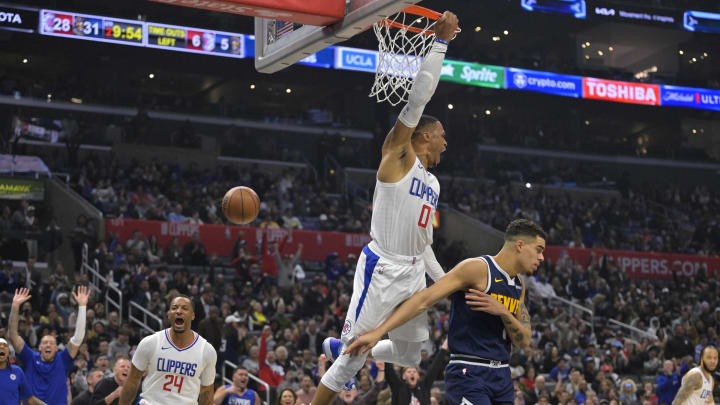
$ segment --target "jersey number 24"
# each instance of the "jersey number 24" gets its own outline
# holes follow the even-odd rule
[[[178,376],[171,374],[166,374],[165,379],[169,380],[163,385],[163,390],[167,391],[172,392],[174,386],[177,388],[177,393],[180,393],[181,391],[184,380],[184,376]]]
[[[423,228],[427,228],[429,222],[431,211],[431,207],[427,205],[423,205],[418,222],[418,226],[422,227]]]

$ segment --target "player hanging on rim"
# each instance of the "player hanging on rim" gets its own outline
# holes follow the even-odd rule
[[[431,287],[415,294],[398,309],[377,329],[360,337],[347,348],[346,354],[361,356],[377,344],[384,334],[409,321],[433,306],[438,301],[449,296],[452,302],[448,337],[450,354],[450,361],[446,369],[446,394],[449,403],[455,405],[511,405],[514,401],[514,389],[508,364],[511,344],[525,349],[530,343],[531,333],[530,316],[524,303],[525,291],[524,284],[519,275],[531,275],[543,260],[546,234],[540,226],[529,220],[519,219],[510,223],[505,232],[503,249],[495,256],[485,256],[464,260]]]
[[[437,119],[423,114],[424,109],[434,93],[440,78],[443,61],[448,44],[454,38],[458,25],[458,18],[447,10],[435,25],[436,41],[424,59],[410,91],[408,104],[403,108],[395,125],[384,141],[373,201],[371,232],[372,241],[363,249],[356,268],[353,293],[340,339],[327,338],[323,343],[323,352],[334,363],[323,377],[312,401],[312,405],[328,405],[342,388],[365,364],[365,356],[357,357],[341,356],[341,348],[353,338],[376,328],[404,301],[414,293],[425,288],[425,271],[437,282],[444,274],[431,249],[432,237],[432,218],[438,203],[439,182],[427,169],[438,164],[447,144],[443,127]],[[371,354],[377,360],[415,368],[420,360],[420,344],[429,338],[426,315],[419,312],[415,319],[390,332],[390,339],[380,342]]]
[[[714,382],[712,374],[717,367],[718,361],[718,351],[717,347],[708,345],[702,349],[700,357],[700,365],[688,371],[683,378],[681,386],[671,405],[710,405],[714,404],[713,391],[713,386]]]
[[[215,371],[217,357],[215,349],[202,337],[191,329],[191,324],[195,317],[193,302],[190,298],[182,295],[172,300],[167,314],[171,327],[155,333],[142,339],[133,355],[131,370],[121,392],[119,405],[130,405],[134,399],[144,372],[148,372],[143,384],[139,405],[159,405],[163,404],[182,405],[213,405]]]

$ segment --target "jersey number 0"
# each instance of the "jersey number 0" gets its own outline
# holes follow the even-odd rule
[[[429,222],[431,211],[431,207],[427,205],[423,205],[418,222],[418,226],[422,227],[423,228],[427,228]]]

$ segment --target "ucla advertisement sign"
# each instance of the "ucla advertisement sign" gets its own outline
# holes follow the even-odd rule
[[[376,51],[353,48],[341,47],[335,47],[335,68],[337,69],[359,71],[374,73],[376,72],[378,57],[378,52]]]
[[[481,64],[446,60],[443,65],[441,75],[441,80],[455,82],[460,84],[487,87],[499,89],[504,88],[505,78],[505,68],[500,66],[486,65]]]
[[[507,79],[506,88],[509,89],[538,92],[561,96],[578,98],[582,97],[582,77],[578,76],[562,75],[553,73],[529,70],[511,68],[507,68]]]

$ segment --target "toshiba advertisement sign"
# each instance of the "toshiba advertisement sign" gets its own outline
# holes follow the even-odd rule
[[[583,80],[583,97],[587,99],[592,99],[635,104],[654,105],[660,105],[660,89],[658,85],[654,85],[626,82],[605,80],[585,77]]]

